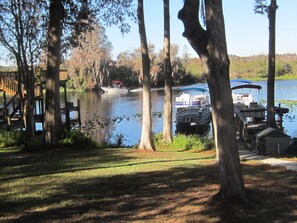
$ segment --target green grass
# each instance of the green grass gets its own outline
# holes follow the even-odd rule
[[[156,152],[141,152],[131,149],[106,149],[102,150],[94,149],[62,149],[44,152],[22,153],[13,148],[0,150],[0,222],[190,222],[257,222],[260,218],[262,222],[291,222],[296,221],[297,201],[297,179],[296,174],[282,169],[269,167],[256,162],[244,163],[243,168],[244,179],[250,203],[241,205],[223,204],[215,202],[211,198],[219,189],[218,168],[214,160],[215,152],[211,150],[199,152],[191,150],[183,151],[179,149],[172,150],[166,149],[160,149]]]
[[[289,105],[296,105],[297,104],[297,100],[279,100],[278,102],[282,104]]]
[[[297,76],[295,75],[290,76],[292,75],[286,75],[284,76],[276,77],[276,80],[296,80],[297,78]]]
[[[297,78],[297,76],[295,75],[290,76],[286,75],[286,76],[275,77],[276,80],[296,80]],[[246,78],[252,81],[267,81],[267,77],[263,78],[259,77],[248,77]]]

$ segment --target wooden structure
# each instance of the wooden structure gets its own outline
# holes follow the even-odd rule
[[[235,115],[235,123],[236,131],[238,132],[239,138],[245,140],[243,141],[248,141],[251,135],[256,133],[266,128],[265,117],[265,111],[267,111],[263,108],[254,108],[256,109],[241,110],[236,112]],[[264,113],[264,118],[263,116]]]
[[[289,136],[278,130],[270,127],[259,132],[255,135],[256,139],[256,148],[259,153],[259,154],[272,155],[278,155],[286,153],[288,147],[289,147],[291,140],[290,136]]]
[[[266,112],[267,114],[266,108],[259,106],[261,107],[251,107],[248,109],[244,109],[240,110],[235,113],[235,129],[237,133],[237,137],[242,140],[246,143],[247,147],[251,148],[255,148],[257,144],[256,138],[259,133],[267,129],[266,120]],[[278,128],[277,131],[282,132],[284,127],[282,126],[283,120],[283,114],[290,112],[288,108],[282,108],[279,106],[275,107],[276,115],[278,116],[277,121]],[[269,151],[269,145],[268,147],[268,155],[273,153],[276,151]],[[259,148],[260,152],[264,153],[263,146]]]
[[[236,131],[238,132],[239,138],[244,140],[245,141],[249,140],[253,135],[267,128],[265,118],[266,120],[266,108],[262,107],[249,107],[251,108],[242,109],[236,112],[235,115],[235,123]],[[289,113],[289,109],[278,106],[279,107],[275,107],[276,115],[278,116],[277,121],[278,128],[281,132],[283,129],[283,125],[282,127],[283,119],[283,114]]]
[[[0,98],[0,128],[5,129],[11,129],[24,128],[24,120],[22,108],[20,95],[25,95],[24,84],[19,82],[18,76],[18,72],[0,72],[0,93],[2,93],[2,102]],[[64,97],[65,107],[61,109],[61,115],[65,115],[64,123],[69,130],[72,123],[78,123],[79,128],[81,124],[80,117],[80,109],[79,100],[76,107],[70,102],[68,102],[67,98],[66,83],[68,79],[68,75],[67,70],[60,70],[60,84],[64,89]],[[43,92],[45,81],[45,71],[41,71],[36,79],[34,91],[35,96],[34,119],[34,123],[42,123],[44,119],[44,97]],[[70,113],[74,111],[78,113],[78,118],[75,120],[71,120],[71,116]]]

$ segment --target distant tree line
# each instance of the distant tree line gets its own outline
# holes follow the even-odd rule
[[[111,54],[112,46],[105,33],[105,29],[98,23],[92,29],[81,35],[78,45],[71,52],[69,59],[65,60],[64,65],[68,71],[70,78],[67,86],[74,89],[85,90],[101,87],[105,87],[110,85],[112,80],[119,80],[123,82],[125,87],[134,88],[142,86],[143,77],[142,76],[142,70],[141,53],[140,48],[125,51],[119,54],[116,61],[111,59]],[[171,52],[172,74],[174,85],[185,85],[205,81],[204,71],[202,65],[197,58],[191,58],[187,52],[183,52],[182,56],[179,56],[179,45],[171,45]],[[156,52],[155,48],[153,44],[148,44],[150,56],[150,63],[151,69],[150,75],[152,87],[163,87],[165,79],[163,70],[162,51]]]
[[[70,76],[68,87],[75,89],[86,90],[96,86],[109,86],[112,80],[119,80],[123,82],[125,87],[134,88],[142,86],[141,65],[141,60],[140,49],[138,48],[120,53],[117,57],[117,60],[112,60],[110,52],[112,48],[111,44],[105,35],[105,30],[101,27],[101,31],[104,35],[99,35],[101,39],[97,43],[98,49],[94,50],[90,41],[88,41],[88,47],[84,46],[76,48],[72,52],[70,59],[66,61],[66,67]],[[206,81],[205,71],[202,63],[199,58],[191,58],[185,51],[180,57],[179,50],[179,46],[173,44],[171,47],[171,57],[173,85],[177,86],[181,85],[185,85],[202,82]],[[230,78],[261,79],[268,77],[267,68],[268,64],[267,55],[258,55],[246,57],[241,57],[230,54]],[[284,54],[282,55],[276,55],[276,68],[275,72],[276,78],[292,78],[297,77],[297,54]],[[151,67],[151,83],[152,87],[163,87],[165,79],[162,64],[162,51],[156,51],[154,45],[149,44]],[[95,28],[92,32],[99,32]]]
[[[267,78],[268,74],[267,68],[268,66],[267,55],[261,55],[245,57],[241,57],[232,55],[228,58],[230,58],[230,77],[233,78]],[[276,55],[276,59],[275,74],[276,78],[284,78],[297,77],[297,54],[284,54],[282,55]]]
[[[92,83],[100,82],[99,74],[106,75],[104,77],[109,79],[102,85],[106,86],[110,84],[108,80],[121,80],[124,84],[125,87],[137,87],[141,86],[141,82],[139,74],[139,68],[137,68],[137,52],[140,49],[135,49],[132,51],[126,51],[119,54],[116,61],[112,60],[110,55],[110,51],[105,51],[105,54],[110,56],[105,59],[102,58],[97,55],[94,59],[93,68],[97,66],[99,67],[97,73],[92,71],[91,66],[87,69],[87,61],[84,55],[76,54],[72,53],[72,57],[63,64],[63,69],[67,69],[70,76],[68,87],[75,89],[84,90],[89,89]],[[241,57],[233,55],[230,55],[230,79],[239,78],[252,79],[267,78],[267,68],[268,64],[267,59],[267,55],[258,55],[246,57]],[[201,60],[198,58],[192,58],[184,56],[176,56],[172,62],[173,66],[173,70],[172,74],[174,78],[174,85],[183,85],[196,83],[205,81],[205,73]],[[297,54],[284,54],[282,55],[276,55],[276,78],[297,78]],[[164,78],[160,56],[161,52],[155,53],[156,57],[154,60],[153,65],[156,72],[151,74],[152,82],[152,86],[155,87],[164,86]],[[15,67],[0,66],[0,71],[16,70]],[[106,45],[111,49],[111,45]],[[79,51],[79,49],[75,49],[75,51]],[[175,46],[178,50],[178,46]]]

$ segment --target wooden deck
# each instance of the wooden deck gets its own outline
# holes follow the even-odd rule
[[[25,96],[24,92],[24,85],[21,83],[19,83],[18,72],[0,72],[0,93],[2,93],[3,102],[0,105],[0,129],[24,129],[24,120],[22,108],[20,99],[22,98],[19,96]],[[64,89],[64,94],[65,108],[61,108],[61,116],[66,116],[66,118],[60,117],[65,121],[64,123],[68,130],[69,128],[75,124],[81,127],[80,112],[80,107],[79,100],[77,106],[73,106],[73,103],[67,100],[66,83],[68,79],[68,75],[67,70],[60,70],[60,81],[61,85]],[[35,112],[34,119],[35,123],[42,123],[44,119],[44,108],[43,91],[46,78],[45,77],[45,71],[40,71],[38,77],[36,77],[37,82],[36,82],[34,91],[35,97]],[[77,118],[72,120],[70,113],[72,112],[77,112]],[[7,100],[7,94],[11,96],[8,102]],[[18,90],[21,89],[21,92]]]
[[[262,107],[263,108],[259,107],[257,108],[253,108],[240,110],[235,113],[235,127],[238,134],[239,138],[245,141],[247,141],[257,133],[267,128],[266,121],[266,115],[267,111],[266,108]],[[285,114],[289,112],[289,108],[283,108],[279,106],[280,107],[275,107],[276,114],[278,117],[276,120],[279,129],[282,130],[283,126],[282,127],[283,119],[282,121],[283,114]]]

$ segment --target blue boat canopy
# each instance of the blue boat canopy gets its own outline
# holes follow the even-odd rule
[[[199,91],[203,93],[208,92],[208,90],[204,88],[196,87],[188,87],[181,89],[184,91]]]
[[[240,85],[232,87],[231,90],[241,89],[245,88],[252,89],[256,89],[260,90],[263,88],[259,85],[245,84],[244,85]]]
[[[229,82],[232,83],[241,83],[248,84],[252,84],[252,81],[243,79],[233,79]]]

